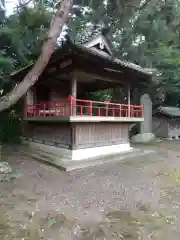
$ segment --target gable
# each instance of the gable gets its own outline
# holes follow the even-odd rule
[[[102,35],[99,36],[91,40],[85,44],[84,45],[85,47],[90,48],[94,50],[97,50],[101,52],[101,51],[109,55],[110,56],[114,55],[113,54],[113,50],[111,46],[109,44],[106,38]]]

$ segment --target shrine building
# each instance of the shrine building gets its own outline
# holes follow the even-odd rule
[[[81,45],[76,44],[71,41],[64,42],[61,47],[55,50],[48,64],[35,85],[29,90],[24,98],[24,109],[23,134],[22,138],[25,145],[26,152],[36,158],[68,170],[74,169],[79,167],[92,165],[98,159],[111,158],[112,155],[123,154],[132,150],[129,140],[129,129],[132,124],[144,121],[144,113],[142,105],[131,105],[130,89],[143,85],[151,84],[152,73],[144,69],[137,65],[118,59],[114,56],[114,51],[112,45],[105,35],[100,35],[85,44]],[[87,100],[87,93],[108,89],[123,87],[127,86],[127,103],[118,103]],[[21,81],[33,65],[31,65],[15,73],[10,75],[17,83]]]

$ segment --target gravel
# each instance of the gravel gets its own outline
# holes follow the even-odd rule
[[[180,196],[173,200],[174,195],[171,194],[171,199],[162,197],[162,191],[167,192],[167,183],[165,173],[180,168],[180,153],[161,149],[154,153],[133,158],[125,159],[122,161],[109,163],[94,167],[68,172],[64,172],[50,166],[39,163],[21,153],[15,151],[9,152],[3,157],[17,173],[17,178],[11,182],[5,182],[0,185],[0,213],[5,214],[11,217],[11,222],[27,222],[28,216],[35,212],[41,212],[44,216],[51,212],[55,212],[64,216],[68,219],[73,222],[73,229],[78,224],[81,226],[90,226],[94,229],[100,223],[105,220],[108,213],[124,211],[128,211],[131,214],[136,214],[140,212],[147,212],[150,216],[153,213],[165,213],[162,218],[168,221],[168,217],[173,215],[173,219],[176,219],[175,223],[171,229],[174,235],[170,239],[180,239],[174,234],[178,231],[180,211],[178,206],[180,206]],[[176,190],[177,196],[180,192],[175,183]],[[85,238],[79,237],[79,239],[92,239],[90,238]],[[163,238],[151,238],[154,239],[165,239]],[[127,239],[137,239],[132,237]],[[143,240],[149,238],[139,238]],[[72,226],[68,225],[71,230]],[[53,240],[58,238],[54,237]]]

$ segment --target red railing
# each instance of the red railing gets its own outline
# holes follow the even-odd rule
[[[57,101],[45,102],[39,103],[41,104],[26,105],[25,112],[25,116],[28,117],[45,116],[70,116],[74,115],[79,116],[88,116],[109,117],[119,117],[126,118],[124,117],[139,118],[143,118],[143,112],[144,114],[143,105],[136,105],[118,104],[114,103],[104,102],[85,100],[76,99],[72,97],[69,97],[69,99],[61,100]]]

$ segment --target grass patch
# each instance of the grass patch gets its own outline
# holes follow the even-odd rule
[[[160,179],[164,181],[162,182],[166,184],[166,186],[176,187],[180,186],[180,168],[176,168],[178,167],[171,169],[170,169],[166,171],[162,170],[161,170],[157,172],[156,171],[156,176],[159,177],[163,177]]]
[[[180,206],[180,168],[176,168],[170,169],[166,171],[160,170],[162,171],[157,172],[156,175],[161,181],[161,186],[162,184],[160,196],[161,194],[161,200],[170,202],[173,206],[173,208],[179,208]],[[167,221],[171,221],[170,219],[168,220],[167,218]]]

